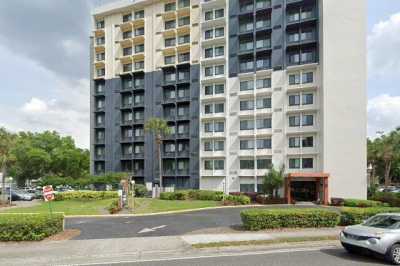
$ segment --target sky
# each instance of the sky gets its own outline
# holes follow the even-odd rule
[[[0,66],[0,125],[15,132],[26,130],[37,132],[54,129],[63,135],[71,135],[79,147],[89,148],[89,128],[90,124],[89,95],[89,37],[91,29],[90,13],[94,7],[114,0],[0,0],[0,62],[4,62]],[[367,38],[368,56],[368,137],[377,137],[377,132],[388,132],[400,125],[400,52],[400,0],[364,0],[368,2],[368,34]]]

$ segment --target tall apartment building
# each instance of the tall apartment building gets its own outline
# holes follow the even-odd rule
[[[273,165],[276,169],[284,165],[287,176],[282,193],[290,200],[318,200],[325,203],[330,197],[366,198],[366,5],[364,0],[169,0],[161,1],[139,0],[112,3],[95,10],[91,55],[92,79],[91,94],[91,140],[92,172],[96,174],[107,172],[130,172],[139,183],[154,184],[159,182],[156,150],[153,137],[143,131],[145,122],[152,117],[160,117],[166,120],[174,133],[164,139],[162,150],[162,173],[164,186],[219,190],[227,192],[260,192],[263,176]]]

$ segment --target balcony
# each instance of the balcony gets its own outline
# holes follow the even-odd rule
[[[95,160],[101,160],[99,161],[105,160],[105,155],[103,154],[95,154],[94,157]]]
[[[240,34],[244,34],[252,32],[254,29],[254,24],[253,22],[250,22],[246,23],[241,23],[239,26],[239,32]]]
[[[311,24],[317,20],[318,19],[316,11],[313,9],[311,10],[307,10],[300,13],[300,12],[291,13],[287,15],[287,27],[290,27],[294,25],[301,24]]]
[[[131,153],[127,154],[122,154],[121,156],[121,160],[132,160],[133,158],[133,154]]]
[[[166,158],[175,158],[175,152],[167,152],[163,151],[162,156]]]
[[[134,120],[122,120],[121,122],[121,126],[127,126],[132,125],[133,121]]]
[[[121,136],[120,143],[132,143],[133,139],[133,137],[125,136]]]
[[[96,124],[95,122],[95,127],[98,128],[105,128],[105,123],[103,122],[97,122]]]
[[[178,151],[177,154],[178,157],[183,157],[187,158],[191,156],[190,155],[189,150],[184,150],[182,151]]]
[[[144,176],[144,169],[134,169],[133,171],[133,175],[136,176]]]
[[[136,142],[144,142],[144,136],[143,135],[141,136],[134,136],[133,141]]]
[[[120,110],[121,109],[130,109],[134,106],[133,105],[132,103],[122,103],[121,106]]]
[[[163,176],[175,176],[176,174],[176,173],[175,169],[163,169],[162,174],[163,172]]]
[[[144,157],[144,152],[135,152],[133,155],[134,158],[137,159],[143,159]]]
[[[176,136],[177,139],[188,139],[190,136],[189,132],[184,132],[182,133],[177,133]]]
[[[175,115],[169,114],[165,114],[163,118],[167,121],[175,121]]]
[[[178,169],[177,171],[177,175],[180,176],[188,176],[190,172],[190,170],[188,169]]]
[[[188,112],[187,114],[177,115],[177,120],[190,120],[190,115]]]
[[[96,143],[94,144],[104,145],[105,143],[105,138],[95,138],[94,142]]]
[[[144,124],[144,118],[136,118],[133,120],[134,124]]]

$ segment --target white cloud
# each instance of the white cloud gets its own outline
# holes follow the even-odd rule
[[[391,96],[387,94],[383,94],[369,100],[368,105],[368,136],[372,138],[376,137],[378,131],[383,131],[386,133],[400,126],[400,96]]]
[[[34,113],[42,113],[48,110],[48,106],[46,102],[40,99],[33,97],[35,98],[31,98],[31,99],[29,102],[25,103],[23,107],[22,106],[22,111],[27,114]]]
[[[395,13],[388,20],[382,21],[374,25],[372,31],[368,37],[368,53],[369,73],[370,77],[389,76],[396,76],[400,74],[400,55],[399,51],[400,43],[400,13]]]

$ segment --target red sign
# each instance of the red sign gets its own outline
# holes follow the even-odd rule
[[[44,186],[43,188],[43,192],[44,200],[46,201],[50,201],[54,200],[54,191],[51,185],[47,185],[49,186]]]

